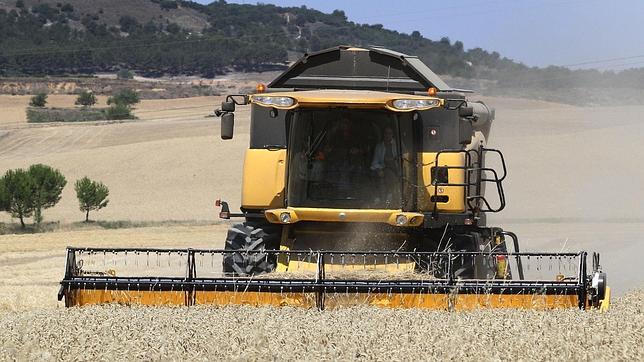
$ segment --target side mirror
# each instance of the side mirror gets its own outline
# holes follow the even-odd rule
[[[235,105],[234,101],[223,101],[221,107],[221,111],[226,112],[234,112],[235,110]]]
[[[459,117],[459,143],[463,145],[471,144],[472,137],[474,134],[474,129],[472,125],[472,121],[468,120],[469,119]]]
[[[221,139],[226,140],[231,139],[233,138],[234,128],[234,113],[226,113],[221,116]]]

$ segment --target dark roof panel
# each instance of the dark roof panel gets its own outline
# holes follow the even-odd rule
[[[415,56],[410,56],[383,48],[354,48],[346,46],[339,46],[304,56],[268,85],[269,88],[324,89],[361,89],[404,92],[425,91],[430,87],[434,87],[441,91],[448,91],[452,89]]]

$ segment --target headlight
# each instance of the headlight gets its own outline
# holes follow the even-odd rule
[[[398,215],[396,218],[396,224],[400,226],[407,224],[408,219],[407,218],[405,215]]]
[[[286,223],[286,224],[291,222],[291,218],[290,213],[286,212],[284,212],[280,214],[280,220],[282,223]]]
[[[402,111],[407,111],[427,109],[435,107],[440,106],[440,99],[397,99],[392,102],[392,109]]]
[[[265,95],[257,96],[251,96],[251,101],[263,106],[279,108],[284,109],[288,109],[293,108],[296,103],[295,99],[290,97],[280,96],[263,96]]]

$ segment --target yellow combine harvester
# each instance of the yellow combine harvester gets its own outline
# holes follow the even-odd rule
[[[221,138],[232,139],[235,107],[251,104],[250,146],[244,160],[241,213],[231,213],[227,203],[219,200],[220,218],[244,218],[244,222],[230,227],[224,250],[172,249],[90,249],[68,248],[66,273],[58,296],[69,306],[104,303],[160,305],[237,304],[316,307],[320,309],[359,304],[456,310],[480,308],[608,308],[610,293],[596,253],[589,270],[586,253],[521,253],[516,234],[486,225],[486,213],[502,211],[506,203],[503,188],[506,170],[502,152],[486,146],[495,112],[483,103],[466,99],[466,91],[452,89],[417,58],[381,48],[358,48],[342,46],[306,55],[267,86],[259,85],[255,94],[228,96],[216,113],[221,119]]]

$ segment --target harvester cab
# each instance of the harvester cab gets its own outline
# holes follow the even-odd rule
[[[259,85],[253,94],[229,95],[215,113],[221,117],[221,139],[233,139],[235,108],[250,105],[250,144],[244,159],[240,212],[231,214],[229,204],[220,200],[222,218],[243,218],[243,222],[230,227],[223,250],[167,249],[68,249],[66,274],[59,295],[69,306],[107,302],[150,304],[258,304],[302,306],[322,308],[359,304],[456,310],[479,308],[608,308],[610,292],[596,254],[589,269],[586,253],[521,253],[516,234],[486,224],[486,214],[502,211],[506,204],[503,184],[507,174],[503,153],[487,146],[495,111],[483,102],[468,100],[466,91],[451,88],[416,57],[381,48],[359,48],[343,46],[305,55],[267,86]],[[125,265],[146,265],[145,274],[124,267],[115,269],[116,276],[103,274],[95,263],[107,254]]]

